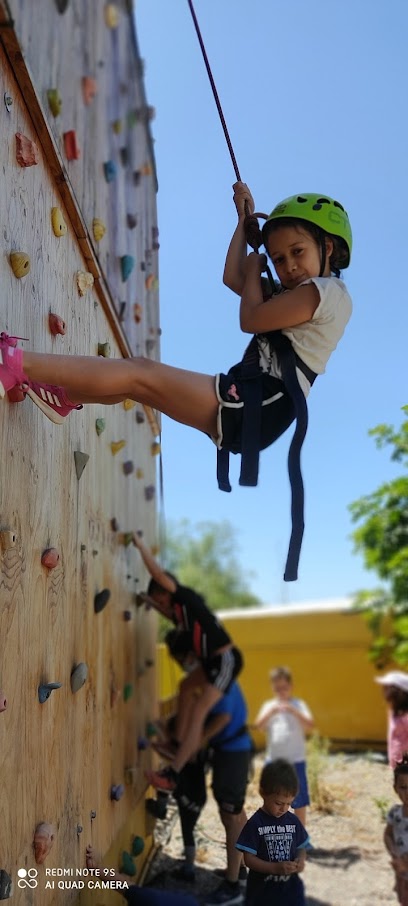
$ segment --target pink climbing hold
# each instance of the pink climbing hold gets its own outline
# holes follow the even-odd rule
[[[30,167],[38,164],[40,159],[39,150],[35,142],[23,135],[19,131],[16,135],[16,155],[17,163],[22,167]]]
[[[0,713],[6,711],[7,707],[7,701],[5,696],[3,692],[0,691]]]
[[[54,548],[49,548],[44,551],[41,558],[41,562],[48,570],[52,570],[58,565],[60,557],[59,552]]]
[[[54,313],[50,313],[48,319],[50,332],[54,335],[65,335],[66,331],[66,326],[65,322],[61,317]]]

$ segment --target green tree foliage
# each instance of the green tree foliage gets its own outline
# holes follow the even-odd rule
[[[168,570],[176,575],[181,584],[187,585],[203,595],[209,608],[213,610],[254,606],[260,606],[261,602],[250,590],[249,585],[251,574],[245,574],[239,562],[239,548],[234,527],[227,521],[219,522],[202,522],[192,525],[188,519],[170,526],[166,540],[165,565]]]
[[[403,667],[408,666],[408,475],[404,475],[385,483],[372,493],[363,497],[351,504],[350,509],[353,521],[360,523],[353,535],[356,551],[362,553],[366,567],[375,571],[380,579],[386,581],[386,586],[369,591],[361,591],[356,596],[355,605],[363,611],[373,634],[373,642],[370,652],[371,659],[381,668],[391,661]],[[408,462],[408,418],[397,431],[390,425],[380,425],[370,431],[379,449],[389,445],[392,449],[391,460],[402,463],[407,470]],[[408,405],[402,409],[408,417]]]

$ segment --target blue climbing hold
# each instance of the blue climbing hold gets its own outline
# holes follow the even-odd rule
[[[117,173],[117,169],[116,164],[112,159],[104,163],[104,171],[106,182],[109,183],[113,181],[116,177]]]
[[[126,282],[134,268],[135,264],[135,260],[133,256],[129,255],[125,255],[120,258],[122,281]]]

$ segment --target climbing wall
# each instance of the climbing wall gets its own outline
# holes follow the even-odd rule
[[[0,495],[0,900],[13,896],[13,903],[53,906],[77,901],[87,842],[91,842],[113,870],[124,864],[138,877],[152,841],[144,810],[144,770],[149,766],[148,727],[155,714],[155,619],[138,606],[136,595],[147,579],[138,552],[129,542],[128,532],[141,529],[148,544],[156,544],[158,426],[154,413],[130,401],[114,407],[92,405],[70,415],[63,426],[54,425],[29,399],[15,403],[6,398],[0,404],[2,477]],[[0,2],[1,241],[0,276],[1,330],[26,339],[21,346],[43,352],[119,357],[136,354],[159,357],[156,180],[149,123],[152,113],[144,98],[143,72],[129,3],[106,4],[100,0],[41,0]],[[117,901],[117,894],[95,890],[80,900],[104,906]]]

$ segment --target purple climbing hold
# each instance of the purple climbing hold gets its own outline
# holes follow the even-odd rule
[[[121,784],[117,785],[113,785],[111,786],[110,797],[112,801],[117,801],[121,799],[124,793],[124,786]]]
[[[155,493],[155,489],[154,485],[149,485],[145,487],[144,492],[145,499],[146,501],[150,501],[154,499]]]
[[[134,470],[134,465],[133,461],[127,461],[123,463],[123,471],[125,475],[127,475],[131,474]]]

